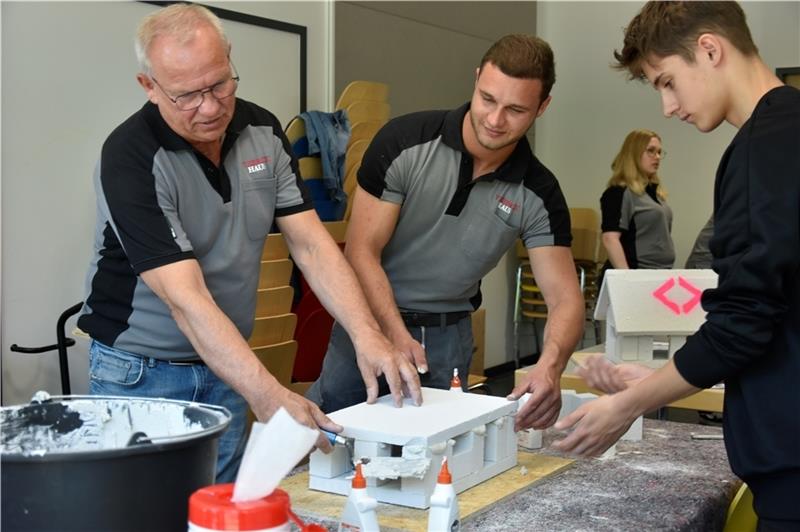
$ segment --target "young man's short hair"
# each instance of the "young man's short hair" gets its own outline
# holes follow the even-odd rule
[[[688,63],[694,63],[696,38],[705,33],[714,33],[727,39],[736,48],[745,55],[753,55],[759,53],[747,25],[745,15],[740,5],[735,2],[711,1],[649,1],[641,10],[626,28],[623,48],[621,52],[615,51],[614,56],[617,62],[615,69],[628,71],[632,80],[643,77],[642,65],[650,56],[661,58],[677,54]]]
[[[555,82],[555,69],[553,53],[547,42],[535,36],[523,34],[510,34],[503,37],[492,45],[482,58],[480,65],[481,71],[486,62],[491,63],[507,76],[525,79],[539,79],[542,83],[542,91],[541,100],[544,101],[548,96]]]

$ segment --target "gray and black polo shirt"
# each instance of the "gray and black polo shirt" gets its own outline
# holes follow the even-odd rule
[[[657,197],[655,184],[649,184],[642,195],[635,194],[628,187],[614,186],[607,188],[601,198],[602,232],[620,232],[622,246],[630,269],[670,269],[674,266],[675,256],[674,245],[671,237],[672,211],[668,204]]]
[[[261,254],[274,218],[314,208],[299,175],[296,162],[276,116],[251,103],[237,99],[234,115],[228,127],[222,149],[222,164],[217,167],[165,124],[156,106],[149,103],[114,130],[105,142],[94,175],[97,203],[97,222],[93,256],[87,277],[86,300],[78,325],[93,338],[109,346],[157,359],[185,359],[198,357],[188,340],[178,328],[165,303],[138,277],[142,272],[185,259],[198,260],[207,286],[216,303],[247,339],[252,331]]]
[[[469,108],[467,104],[455,110],[412,113],[392,120],[381,129],[365,153],[358,175],[359,186],[377,198],[402,205],[397,226],[382,255],[382,264],[392,287],[398,307],[404,311],[437,313],[475,310],[481,303],[480,282],[520,236],[528,248],[543,246],[569,246],[571,241],[569,212],[558,183],[553,175],[532,153],[526,138],[522,138],[509,158],[494,172],[472,179],[473,161],[463,144],[462,123]]]

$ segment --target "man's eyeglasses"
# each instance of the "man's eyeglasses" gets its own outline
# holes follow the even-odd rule
[[[232,96],[237,89],[240,78],[232,62],[230,62],[233,72],[233,76],[204,89],[189,92],[173,97],[165,91],[155,77],[150,77],[161,90],[176,106],[179,110],[188,111],[199,108],[202,104],[207,93],[209,93],[218,100]]]
[[[662,159],[666,157],[667,152],[661,149],[650,147],[645,150],[648,155],[655,158],[656,157]]]

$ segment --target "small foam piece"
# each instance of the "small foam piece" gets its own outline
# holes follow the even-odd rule
[[[377,478],[381,480],[388,479],[406,478],[411,477],[420,479],[424,478],[430,466],[431,459],[409,459],[401,457],[379,457],[370,459],[368,463],[362,465],[362,473],[365,478]]]
[[[534,450],[542,447],[542,431],[530,428],[517,432],[517,444],[521,447],[528,450]]]

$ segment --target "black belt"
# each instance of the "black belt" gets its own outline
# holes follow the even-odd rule
[[[400,313],[404,323],[408,326],[422,326],[426,327],[443,326],[441,327],[452,325],[457,323],[463,319],[470,316],[471,311],[458,311],[460,312],[438,313],[427,313],[405,312]]]
[[[194,359],[190,360],[170,360],[166,361],[169,365],[180,366],[187,366],[200,365],[204,366],[207,364],[201,359]]]

